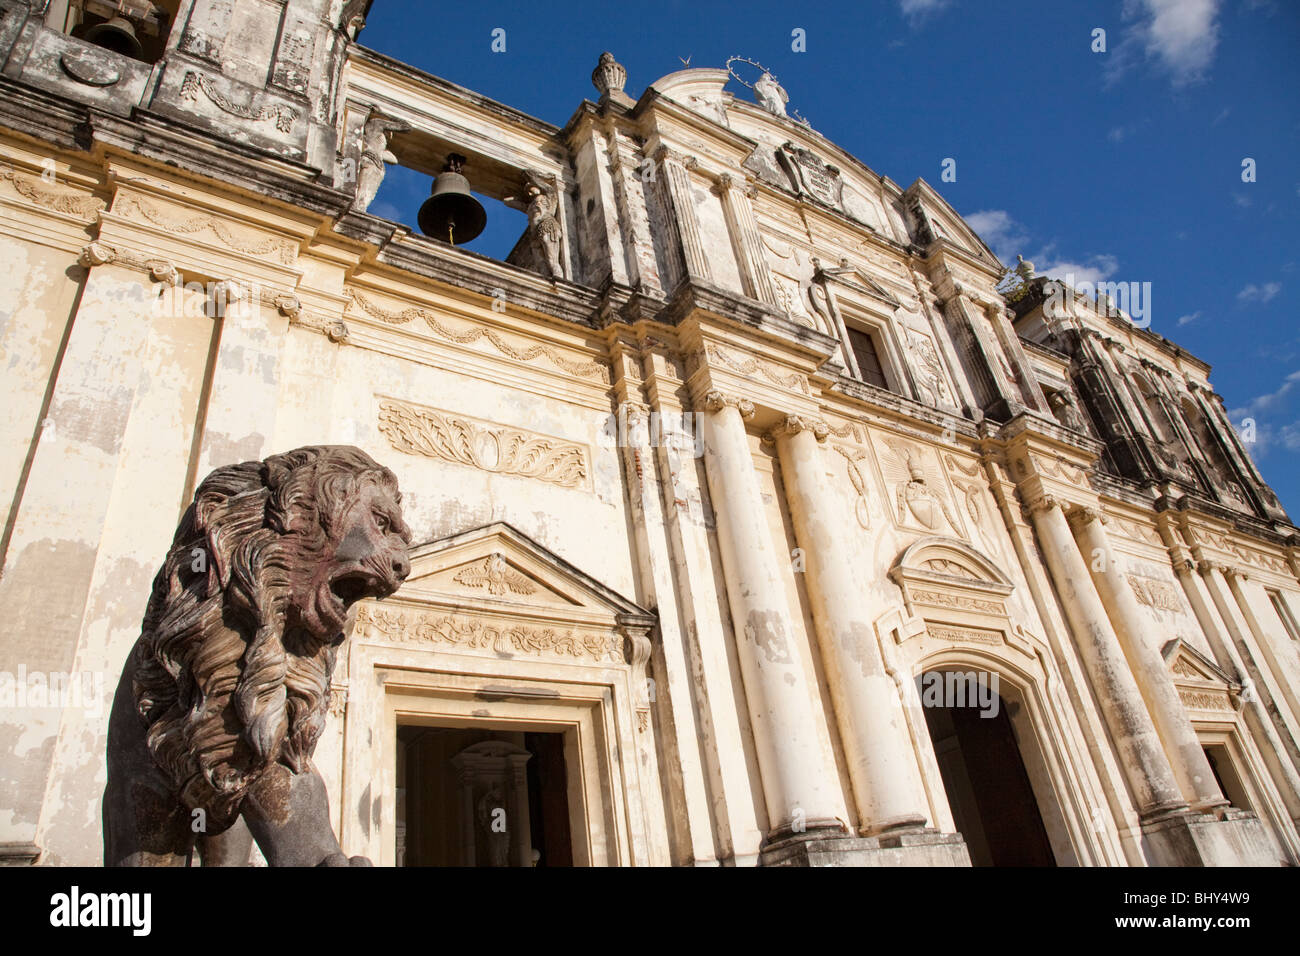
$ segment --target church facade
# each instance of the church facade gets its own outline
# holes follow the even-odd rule
[[[1244,450],[1201,361],[1112,306],[1022,268],[1014,276],[927,182],[901,188],[786,113],[786,92],[767,74],[754,82],[755,102],[731,94],[727,69],[686,68],[628,95],[626,71],[606,53],[591,74],[596,93],[559,128],[358,45],[367,0],[170,0],[131,6],[128,32],[95,0],[0,0],[0,359],[5,370],[1,426],[0,855],[9,864],[97,864],[108,704],[178,519],[211,469],[311,444],[354,444],[397,473],[414,541],[409,578],[391,599],[360,605],[333,677],[329,722],[316,754],[343,849],[387,865],[1296,865],[1300,854],[1300,536]],[[478,193],[526,209],[529,225],[505,261],[490,258],[367,212],[392,164],[435,177],[454,153]]]

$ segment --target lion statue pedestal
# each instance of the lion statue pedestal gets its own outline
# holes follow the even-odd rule
[[[409,574],[410,532],[402,520],[396,477],[354,446],[315,446],[215,470],[199,486],[156,577],[139,638],[128,657],[113,702],[108,737],[108,780],[103,801],[105,864],[111,866],[185,866],[196,848],[203,865],[247,865],[254,840],[271,866],[370,865],[364,857],[345,857],[330,824],[326,788],[311,759],[327,718],[330,678],[352,605],[361,599],[391,596]]]

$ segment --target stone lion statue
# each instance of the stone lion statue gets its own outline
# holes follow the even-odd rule
[[[369,865],[368,859],[344,856],[330,824],[325,784],[310,760],[326,722],[331,674],[352,606],[361,599],[391,596],[408,574],[410,533],[402,519],[396,477],[354,446],[317,446],[216,469],[199,486],[153,584],[140,636],[127,659],[113,703],[108,738],[108,779],[103,801],[105,865],[187,865],[196,848],[204,865],[245,865],[255,839],[270,865]]]

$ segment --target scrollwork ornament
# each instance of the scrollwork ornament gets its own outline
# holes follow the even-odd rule
[[[1055,497],[1051,495],[1042,495],[1027,504],[1027,510],[1032,514],[1036,514],[1040,512],[1047,512],[1061,507],[1061,502]]]
[[[705,395],[702,401],[704,408],[710,412],[719,412],[728,407],[733,407],[738,411],[742,419],[748,420],[755,415],[755,407],[750,400],[743,398],[727,395],[720,391],[712,390]]]
[[[784,418],[772,429],[771,437],[775,439],[787,435],[794,435],[804,431],[810,431],[818,442],[825,442],[829,436],[830,429],[826,422],[821,420],[799,415],[789,415]]]

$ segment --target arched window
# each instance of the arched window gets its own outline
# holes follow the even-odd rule
[[[1139,396],[1145,407],[1148,420],[1156,438],[1165,443],[1173,443],[1176,438],[1176,432],[1165,408],[1153,386],[1144,375],[1139,374],[1132,376]]]
[[[1230,481],[1234,480],[1232,467],[1222,450],[1218,437],[1209,426],[1200,410],[1190,398],[1184,398],[1181,403],[1183,416],[1206,462],[1219,480]]]

